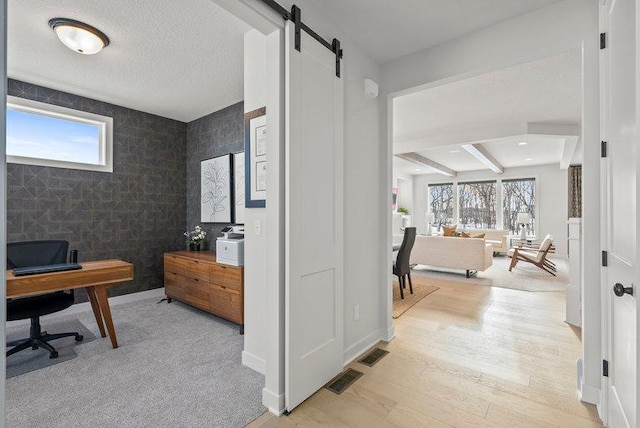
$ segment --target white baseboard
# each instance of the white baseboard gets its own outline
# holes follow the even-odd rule
[[[265,375],[266,369],[266,364],[265,360],[258,357],[246,351],[242,351],[242,364],[263,375]]]
[[[284,394],[275,394],[269,391],[265,388],[263,388],[262,393],[262,404],[268,408],[269,412],[277,416],[279,416],[283,414],[285,410],[285,399]]]
[[[600,389],[583,383],[581,390],[578,391],[579,397],[582,402],[590,403],[591,404],[598,405],[600,400]]]
[[[386,335],[383,340],[387,342],[388,342],[392,341],[395,337],[395,332],[393,324],[387,330]]]
[[[385,341],[383,335],[383,331],[379,329],[374,331],[353,345],[346,349],[343,353],[343,365],[346,366],[354,360],[376,344],[381,341]]]

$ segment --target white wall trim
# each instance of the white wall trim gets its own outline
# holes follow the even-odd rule
[[[254,355],[248,352],[243,350],[242,353],[242,364],[247,367],[263,375],[265,374],[266,370],[266,364],[265,360]]]
[[[284,413],[285,407],[285,397],[284,393],[280,394],[275,394],[270,391],[266,388],[263,388],[262,393],[262,403],[268,408],[269,412],[277,416],[279,416]]]
[[[381,341],[385,341],[384,336],[384,331],[381,329],[377,329],[354,344],[348,348],[343,351],[343,356],[344,366],[349,364],[365,352]]]
[[[583,382],[582,385],[582,389],[578,391],[579,398],[582,402],[591,403],[589,404],[599,405],[600,397],[600,388],[596,388],[592,386],[588,385]]]

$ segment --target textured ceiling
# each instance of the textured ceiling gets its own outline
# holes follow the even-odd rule
[[[247,25],[222,9],[210,0],[171,1],[133,0],[8,0],[8,73],[9,77],[187,122],[243,100],[243,34],[249,29]],[[93,56],[77,54],[65,47],[48,26],[49,18],[66,17],[82,21],[94,26],[108,35],[112,43],[101,52]]]
[[[351,40],[361,47],[373,58],[381,64],[428,48],[444,42],[546,6],[560,0],[400,0],[313,0],[314,4],[337,24]]]
[[[465,153],[443,158],[442,156],[466,143],[481,143],[505,167],[556,163],[560,162],[565,141],[576,143],[574,138],[562,138],[563,132],[547,132],[552,136],[530,135],[529,124],[542,123],[552,128],[560,124],[580,125],[581,121],[581,51],[575,50],[535,61],[431,88],[394,99],[394,153],[416,152],[457,171],[465,171],[483,169],[476,159]],[[417,174],[434,172],[427,168],[417,172],[415,165],[403,161],[396,163],[397,171],[406,174]],[[526,147],[516,145],[522,140],[530,141]]]

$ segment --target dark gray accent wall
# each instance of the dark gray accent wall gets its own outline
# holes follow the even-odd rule
[[[201,223],[201,202],[200,198],[201,188],[201,177],[200,162],[217,156],[244,151],[244,103],[240,102],[191,122],[187,124],[187,219],[186,226],[187,230],[192,230],[197,225],[201,225],[207,233],[205,244],[205,249],[215,249],[215,238],[220,234],[220,230],[228,224],[220,223]]]
[[[183,233],[186,222],[186,146],[187,125],[181,122],[19,81],[9,80],[8,93],[14,96],[112,117],[114,121],[113,130],[113,173],[11,164],[7,165],[7,242],[41,239],[64,239],[70,241],[70,249],[78,249],[80,261],[114,258],[123,259],[134,264],[134,280],[111,289],[110,296],[163,287],[163,252],[184,249]],[[86,300],[86,296],[79,294],[77,301]]]

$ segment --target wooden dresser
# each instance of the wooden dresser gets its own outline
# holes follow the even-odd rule
[[[164,254],[164,280],[165,292],[168,298],[177,300],[238,324],[240,328],[240,333],[244,334],[244,274],[242,266],[234,266],[216,263],[216,251],[178,251]]]

